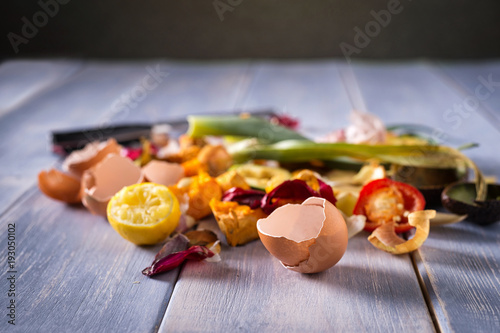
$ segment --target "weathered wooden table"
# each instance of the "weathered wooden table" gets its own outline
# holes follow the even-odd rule
[[[138,247],[122,239],[103,218],[92,215],[82,208],[67,206],[43,196],[35,185],[37,172],[60,163],[60,158],[51,152],[48,137],[50,130],[138,121],[157,121],[184,116],[194,112],[244,110],[271,107],[298,117],[306,134],[317,135],[347,125],[349,111],[361,101],[386,123],[414,123],[430,125],[452,136],[479,143],[480,147],[466,152],[489,175],[500,176],[500,62],[446,63],[413,62],[391,63],[354,63],[351,70],[342,61],[291,61],[183,62],[162,60],[142,62],[95,62],[56,60],[19,60],[0,63],[0,217],[2,268],[0,272],[1,300],[0,332],[161,332],[308,331],[500,332],[500,224],[481,228],[468,222],[432,228],[429,238],[421,249],[409,255],[394,256],[376,249],[366,240],[367,234],[360,234],[350,240],[345,257],[333,268],[320,274],[304,275],[285,270],[264,248],[260,241],[234,248],[224,247],[219,263],[190,262],[180,268],[154,278],[143,277],[141,270],[150,264],[159,247]],[[15,242],[14,256],[8,257],[9,239]]]

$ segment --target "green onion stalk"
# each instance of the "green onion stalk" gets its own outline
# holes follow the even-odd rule
[[[447,146],[433,145],[378,145],[339,143],[317,143],[311,141],[294,131],[259,118],[242,118],[235,116],[220,117],[190,116],[188,119],[190,127],[188,134],[195,137],[210,135],[226,135],[246,137],[251,137],[251,139],[239,142],[229,147],[229,151],[236,163],[241,163],[255,159],[275,160],[281,162],[306,162],[314,160],[328,161],[346,157],[362,161],[376,159],[384,163],[392,163],[406,166],[436,168],[456,168],[465,162],[468,167],[474,170],[477,196],[476,200],[485,201],[487,188],[483,175],[475,163],[460,151]]]
[[[189,129],[187,134],[192,137],[215,136],[226,136],[249,137],[258,138],[260,142],[271,143],[275,143],[280,141],[292,139],[297,140],[309,140],[295,131],[280,125],[272,123],[262,118],[254,117],[231,116],[188,116]]]

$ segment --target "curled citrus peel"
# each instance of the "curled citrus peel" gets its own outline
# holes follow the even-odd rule
[[[394,228],[395,228],[394,222],[385,223],[383,224],[372,232],[368,239],[374,246],[380,249],[393,254],[402,254],[411,252],[419,248],[424,243],[428,236],[430,227],[430,220],[436,216],[436,210],[423,210],[421,211],[416,211],[409,214],[408,219],[408,223],[416,229],[415,235],[411,239],[407,240],[403,239],[396,235]]]

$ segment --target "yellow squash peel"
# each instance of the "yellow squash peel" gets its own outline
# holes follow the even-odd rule
[[[210,206],[220,228],[225,235],[229,245],[232,246],[242,245],[259,238],[256,224],[259,219],[267,216],[260,208],[255,210],[246,205],[240,205],[236,202],[228,201],[221,201],[214,198],[210,202]]]

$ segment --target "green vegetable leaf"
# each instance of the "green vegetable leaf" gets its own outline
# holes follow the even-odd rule
[[[409,166],[439,168],[449,168],[458,167],[461,163],[465,162],[469,168],[473,169],[475,173],[477,195],[476,200],[483,201],[486,197],[486,184],[483,176],[476,164],[465,155],[456,149],[447,146],[429,145],[376,145],[341,143],[317,143],[305,140],[286,140],[273,144],[262,144],[256,141],[248,141],[246,145],[241,145],[231,148],[230,151],[235,161],[240,163],[253,159],[261,159],[276,160],[280,162],[304,162],[314,160],[330,160],[342,157],[348,157],[364,161],[370,159],[377,159],[383,162]]]

